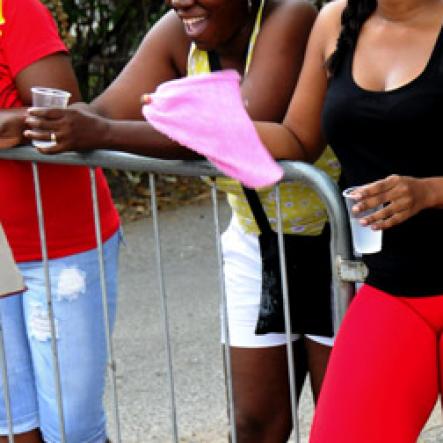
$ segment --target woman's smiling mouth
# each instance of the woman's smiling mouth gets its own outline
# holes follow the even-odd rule
[[[202,33],[206,28],[208,24],[207,17],[203,16],[202,17],[182,18],[181,19],[184,25],[185,32],[189,37],[194,38]]]

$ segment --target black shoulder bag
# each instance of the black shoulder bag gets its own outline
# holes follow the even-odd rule
[[[291,327],[293,333],[318,335],[333,337],[331,301],[331,277],[329,243],[330,234],[328,223],[319,236],[306,236],[285,234],[284,237],[290,306]],[[244,193],[260,231],[258,238],[259,242],[262,265],[262,291],[258,318],[255,332],[258,336],[269,333],[285,333],[283,294],[282,290],[278,240],[278,235],[273,231],[256,191],[242,186]],[[221,64],[217,53],[209,50],[208,54],[211,71],[222,70]]]

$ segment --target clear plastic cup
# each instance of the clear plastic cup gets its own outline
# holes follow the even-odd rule
[[[382,205],[360,213],[357,215],[352,212],[352,206],[358,202],[349,195],[358,188],[356,187],[352,187],[343,191],[343,195],[345,199],[347,209],[350,221],[352,239],[355,252],[359,254],[372,254],[381,251],[382,247],[382,230],[374,230],[369,226],[362,226],[359,221],[360,218],[370,215],[372,213],[377,211],[383,207]]]
[[[65,108],[67,107],[71,93],[63,90],[51,88],[41,87],[31,87],[32,99],[32,103],[33,107]],[[47,148],[55,146],[56,142],[52,141],[32,140],[33,145],[39,148]]]

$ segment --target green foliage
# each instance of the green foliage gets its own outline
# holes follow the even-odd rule
[[[163,0],[42,0],[52,12],[58,23],[61,35],[71,51],[73,63],[85,100],[91,99],[101,92],[115,77],[131,56],[150,27],[167,10]]]

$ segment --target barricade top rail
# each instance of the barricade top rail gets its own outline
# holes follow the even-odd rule
[[[223,176],[221,172],[205,160],[180,160],[160,159],[118,151],[102,149],[89,151],[84,153],[74,152],[66,152],[61,154],[51,155],[43,154],[30,145],[22,145],[22,146],[10,149],[0,150],[0,159],[5,159],[25,161],[31,161],[56,164],[77,165],[95,167],[111,168],[143,172],[147,172],[197,177],[202,176],[210,176],[212,177]],[[310,165],[300,166],[303,162],[283,161],[279,161],[285,172],[284,180],[301,180],[310,182],[309,177],[314,168]],[[293,163],[297,163],[297,168],[293,167]]]
[[[30,145],[24,145],[16,148],[0,150],[0,159],[5,159],[23,161],[32,161],[46,163],[111,168],[134,171],[198,177],[202,176],[219,177],[224,175],[206,160],[167,160],[132,154],[118,151],[106,150],[94,150],[86,153],[70,152],[54,155],[43,154]],[[334,188],[333,183],[326,174],[309,164],[303,162],[287,161],[278,162],[284,170],[284,181],[298,180],[310,184],[314,181],[325,182],[326,188]]]

